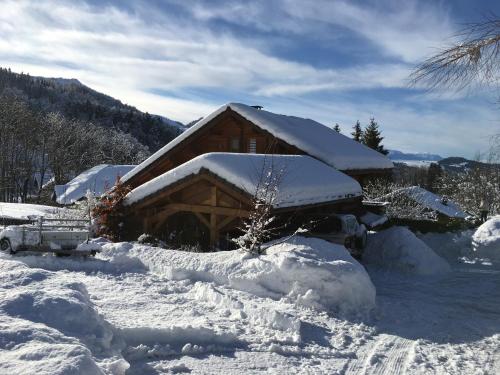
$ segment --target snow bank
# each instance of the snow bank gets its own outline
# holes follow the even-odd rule
[[[477,252],[480,257],[485,257],[496,263],[496,262],[500,262],[500,216],[495,216],[484,223],[477,229],[472,238],[473,249]]]
[[[464,258],[472,258],[478,255],[472,253],[471,239],[474,232],[471,230],[465,230],[464,231],[437,233],[438,232],[419,233],[418,237],[423,241],[440,256],[442,257],[450,263],[462,263]]]
[[[0,373],[45,374],[75,374],[79,373],[104,374],[96,362],[95,356],[110,354],[113,337],[112,327],[96,312],[83,284],[61,280],[54,272],[30,268],[20,262],[8,260],[2,257],[0,261]]]
[[[401,272],[422,275],[429,275],[446,273],[450,271],[450,267],[448,263],[437,254],[421,240],[416,237],[411,231],[403,227],[393,227],[369,236],[368,240],[368,244],[363,257],[364,262],[376,265],[388,270],[397,270]]]
[[[154,272],[172,280],[183,280],[211,282],[262,297],[278,300],[283,298],[291,302],[320,309],[351,313],[368,311],[375,305],[375,289],[366,271],[357,261],[353,259],[345,248],[319,239],[296,237],[283,243],[270,246],[264,255],[256,256],[240,251],[233,251],[213,253],[194,253],[167,250],[140,245],[118,244],[105,244],[100,257],[106,257],[112,262],[117,261],[123,264],[125,259],[137,258]]]
[[[100,252],[102,249],[101,245],[99,243],[93,242],[84,242],[80,244],[79,244],[76,249],[77,251],[88,252],[92,252],[92,251],[96,252]]]
[[[90,350],[83,345],[76,339],[64,335],[57,330],[40,323],[34,323],[28,320],[4,316],[3,313],[0,317],[0,374],[35,374],[39,375],[78,374],[104,374],[93,359]]]

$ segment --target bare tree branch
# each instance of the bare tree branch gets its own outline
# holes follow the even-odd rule
[[[456,37],[460,42],[450,46],[434,56],[430,57],[417,67],[410,76],[410,80],[412,87],[421,84],[429,89],[450,88],[461,90],[471,85],[478,84],[498,85],[500,60],[500,19],[491,14],[484,22],[469,24]]]

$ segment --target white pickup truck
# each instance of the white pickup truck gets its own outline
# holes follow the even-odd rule
[[[91,237],[89,221],[85,220],[51,219],[39,218],[31,224],[12,226],[5,227],[0,233],[0,250],[13,254],[20,251],[51,252],[60,255],[94,255],[100,250],[98,245],[93,246],[89,241]]]

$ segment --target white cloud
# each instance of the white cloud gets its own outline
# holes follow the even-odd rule
[[[404,85],[404,77],[407,68],[401,65],[397,67],[398,74],[387,74],[393,71],[394,65],[369,65],[344,70],[318,69],[310,65],[281,59],[265,53],[233,37],[226,35],[214,35],[208,28],[194,26],[187,32],[181,26],[182,22],[178,21],[172,16],[159,25],[112,7],[97,9],[86,6],[76,6],[50,2],[36,3],[28,1],[8,1],[3,6],[7,11],[0,14],[0,22],[4,25],[0,32],[0,55],[5,60],[21,63],[37,61],[39,65],[73,66],[79,79],[83,71],[115,86],[133,87],[139,90],[162,89],[175,89],[189,87],[226,87],[230,89],[258,92],[267,95],[282,94],[299,94],[304,92],[355,88],[396,87]]]
[[[229,3],[233,5],[207,7],[200,2],[178,0],[178,6],[184,6],[195,19],[131,2],[132,13],[113,6],[94,7],[81,2],[12,0],[3,0],[0,16],[0,60],[2,65],[34,75],[76,78],[93,88],[117,98],[142,110],[187,122],[207,114],[221,104],[219,92],[242,93],[279,112],[314,118],[325,123],[351,124],[357,119],[366,120],[374,114],[383,126],[388,145],[410,151],[425,150],[439,152],[440,146],[457,153],[461,148],[474,151],[480,147],[492,124],[486,105],[472,112],[464,107],[450,114],[445,106],[439,111],[427,109],[416,113],[411,102],[394,99],[382,103],[369,96],[371,88],[405,88],[410,63],[424,55],[427,47],[446,37],[451,29],[447,13],[432,5],[423,6],[409,0],[404,6],[393,3],[390,11],[377,5],[361,6],[351,2],[318,0],[304,3],[291,0]],[[272,46],[264,38],[248,36],[243,38],[226,30],[215,32],[208,23],[216,17],[262,30],[282,30],[295,34],[313,33],[321,40],[338,38],[323,31],[332,26],[341,32],[356,33],[380,48],[380,55],[397,57],[390,63],[378,63],[380,56],[375,56],[370,64],[345,68],[320,68],[274,56]],[[364,89],[363,101],[334,100],[332,94]],[[214,94],[207,99],[182,94],[201,89]],[[306,94],[328,92],[328,97],[312,100]],[[463,134],[470,138],[468,145],[456,146]],[[420,107],[427,107],[424,99],[416,97]],[[179,95],[158,95],[161,90]],[[468,124],[473,122],[477,126],[473,132]],[[460,137],[455,134],[457,129],[461,132]]]
[[[363,37],[378,47],[381,54],[397,57],[405,62],[415,63],[433,52],[456,33],[456,29],[446,8],[439,2],[426,3],[415,0],[390,0],[371,2],[358,2],[343,0],[320,0],[308,1],[286,0],[259,0],[250,2],[220,3],[216,6],[207,7],[205,1],[193,1],[184,3],[186,7],[198,20],[222,19],[230,23],[250,25],[264,31],[277,30],[299,34],[313,34],[318,39],[335,39],[342,33],[342,29],[331,30],[327,26],[338,26]]]
[[[292,15],[300,19],[315,22],[319,21],[344,27],[355,33],[358,33],[379,47],[383,53],[397,57],[404,61],[413,63],[417,62],[434,51],[431,49],[441,46],[446,38],[450,38],[454,34],[454,29],[446,10],[441,8],[439,3],[426,4],[412,0],[404,1],[391,1],[357,4],[347,1],[336,1],[320,0],[312,2],[306,8],[291,0],[287,0],[287,8]]]

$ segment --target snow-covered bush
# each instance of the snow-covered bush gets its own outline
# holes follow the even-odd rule
[[[477,229],[472,238],[473,249],[476,251],[479,257],[485,257],[494,262],[500,262],[500,216],[495,216],[484,223]]]
[[[406,194],[399,193],[410,186],[408,185],[396,184],[383,179],[378,179],[368,182],[363,188],[364,200],[375,201],[390,201],[390,205],[386,209],[387,216],[391,218],[401,219],[424,220],[435,220],[436,216],[435,212],[430,211],[416,200],[412,199]]]
[[[363,261],[368,264],[372,264],[388,270],[396,270],[401,272],[422,275],[442,274],[450,271],[449,264],[409,230],[403,227],[393,227],[371,235],[368,240],[368,245],[363,256]]]
[[[493,165],[490,167],[483,166],[477,167],[462,173],[445,173],[439,180],[439,192],[446,195],[451,199],[457,203],[467,211],[479,216],[480,212],[481,201],[486,200],[490,203],[489,212],[495,214],[500,213],[500,167]]]

